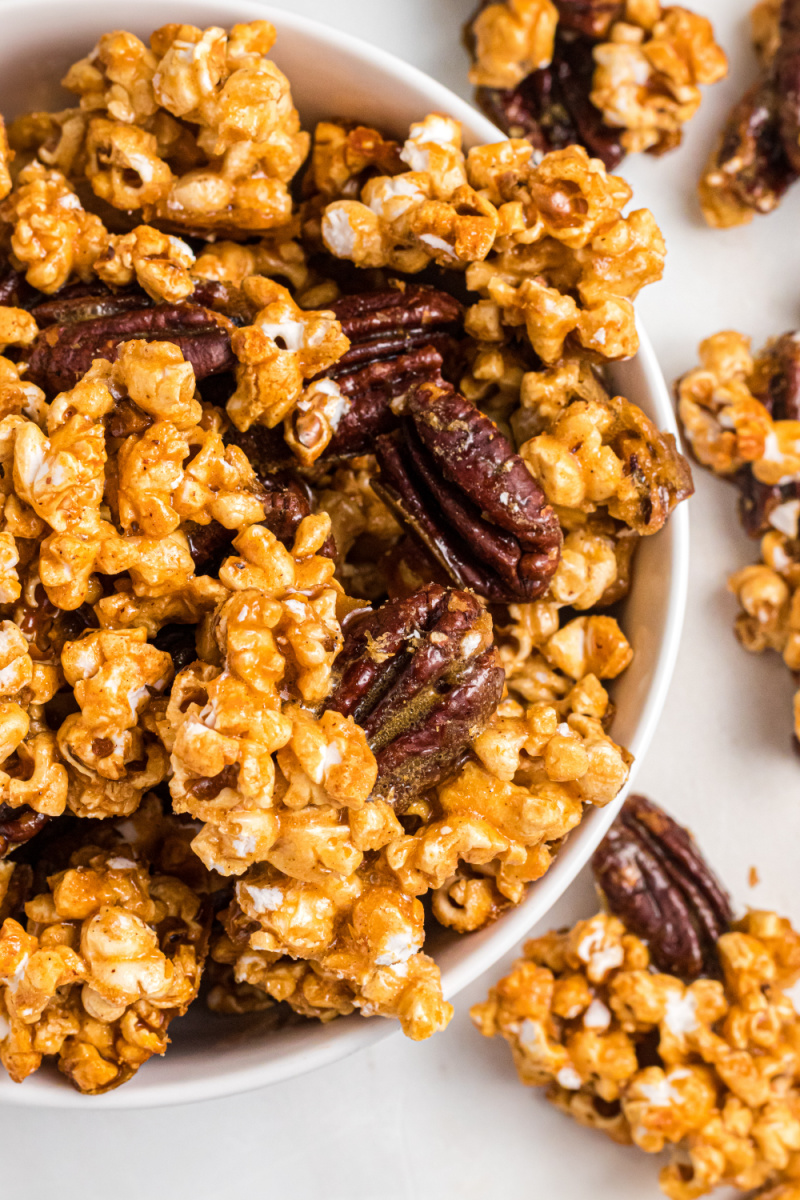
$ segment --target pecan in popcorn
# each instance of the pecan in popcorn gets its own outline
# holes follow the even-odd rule
[[[653,964],[667,973],[690,979],[719,972],[716,944],[731,924],[732,912],[729,899],[700,854],[691,836],[673,819],[642,796],[630,796],[612,829],[593,855],[592,868],[599,887],[610,911],[622,920],[628,930],[647,942]]]
[[[798,100],[798,71],[800,67],[800,12],[796,0],[782,0],[778,22],[771,21],[767,41],[772,43],[767,54],[763,52],[764,38],[761,16],[762,6],[757,6],[753,16],[753,34],[757,49],[762,49],[762,76],[733,108],[706,165],[698,187],[701,208],[708,223],[714,227],[725,228],[749,222],[756,213],[766,214],[776,208],[789,186],[795,182],[800,171],[800,104]]]
[[[676,384],[679,414],[688,440],[697,459],[720,476],[731,478],[741,492],[740,515],[745,530],[753,536],[763,535],[772,527],[796,537],[795,505],[800,494],[800,444],[798,440],[800,413],[800,349],[794,332],[772,340],[755,356],[751,353],[750,339],[729,330],[706,339],[699,347],[701,365],[683,376]]]
[[[169,342],[177,346],[199,379],[231,370],[237,362],[230,343],[234,325],[224,314],[191,302],[171,303],[144,307],[145,296],[114,297],[109,294],[108,299],[78,297],[67,316],[62,310],[54,323],[47,323],[31,348],[27,377],[50,396],[71,389],[89,369],[96,357],[115,362],[123,343],[131,340]],[[118,310],[105,315],[101,310],[105,307]],[[92,313],[99,307],[102,315],[82,315]],[[41,316],[41,305],[35,311]]]
[[[773,527],[762,539],[761,548],[762,562],[743,568],[729,577],[728,586],[737,598],[742,610],[736,620],[734,628],[738,640],[749,651],[757,653],[770,649],[779,653],[797,680],[800,669],[800,542],[797,535],[800,497],[773,508],[769,519],[774,524],[788,524],[789,536]],[[800,693],[796,693],[793,701],[794,719],[793,726],[795,739],[800,736]]]
[[[800,1141],[800,1061],[796,1050],[799,1018],[786,992],[800,973],[800,938],[788,921],[770,912],[752,912],[732,926],[726,898],[700,861],[690,839],[654,806],[637,803],[635,840],[608,845],[598,859],[606,881],[610,861],[624,896],[625,919],[638,913],[644,894],[638,891],[643,817],[649,839],[654,828],[670,840],[669,865],[674,872],[679,862],[682,886],[690,875],[696,893],[718,910],[710,927],[716,977],[686,980],[657,969],[647,945],[617,917],[603,914],[579,922],[570,930],[550,933],[526,943],[525,956],[471,1013],[484,1036],[501,1035],[508,1041],[522,1082],[548,1088],[548,1099],[582,1124],[603,1130],[615,1140],[655,1154],[673,1145],[673,1161],[660,1172],[661,1187],[670,1200],[696,1200],[721,1185],[746,1191],[775,1186],[796,1178],[794,1165]]]
[[[505,676],[492,645],[491,620],[479,601],[468,593],[432,586],[404,600],[393,600],[362,617],[355,613],[348,624],[343,647],[335,662],[331,692],[325,702],[326,709],[350,716],[364,729],[378,764],[378,779],[372,795],[389,800],[401,812],[413,797],[442,779],[462,757],[472,739],[480,733],[499,703]]]
[[[28,842],[47,825],[51,818],[46,813],[39,813],[26,806],[19,808],[13,808],[4,803],[0,808],[0,859],[19,846]]]
[[[562,540],[557,518],[527,468],[497,427],[450,387],[423,383],[409,393],[401,430],[378,438],[375,449],[382,474],[373,486],[402,523],[409,527],[455,584],[473,588],[479,594],[491,600],[534,599],[545,591],[558,563]]]
[[[616,166],[626,152],[647,150],[658,155],[681,143],[682,125],[693,116],[701,100],[698,84],[713,84],[726,75],[727,62],[708,21],[682,8],[663,8],[657,3],[572,2],[520,4],[518,0],[485,5],[467,28],[466,41],[475,64],[469,78],[478,85],[477,102],[511,137],[527,137],[535,148],[546,151],[580,143],[609,168]]]
[[[610,170],[618,166],[624,156],[620,130],[605,123],[601,114],[589,99],[594,74],[593,43],[586,38],[556,33],[551,64],[533,72],[517,85],[506,90],[481,85],[476,92],[476,101],[490,119],[512,138],[526,138],[537,151],[546,152],[563,149],[576,143],[583,146]]]

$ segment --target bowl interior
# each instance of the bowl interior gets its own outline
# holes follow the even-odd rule
[[[160,0],[139,0],[135,8],[116,0],[76,0],[68,6],[55,0],[15,0],[3,4],[0,49],[0,111],[7,117],[36,108],[55,109],[71,106],[72,98],[57,85],[69,65],[88,52],[102,32],[120,27],[144,37],[167,20],[220,25],[267,17],[275,22],[279,37],[272,55],[291,80],[293,95],[308,129],[318,118],[335,116],[373,123],[391,133],[402,134],[411,121],[430,111],[447,111],[462,122],[467,145],[499,140],[501,135],[486,119],[443,86],[382,51],[294,15],[243,0],[173,0],[166,8]],[[108,1107],[141,1107],[208,1098],[274,1082],[329,1062],[392,1033],[393,1023],[352,1017],[324,1026],[312,1022],[270,1031],[270,1014],[234,1019],[215,1018],[198,1010],[172,1026],[173,1044],[164,1060],[153,1060],[126,1086],[101,1098],[81,1098],[53,1071],[41,1071],[20,1087],[0,1075],[0,1101],[36,1105]],[[636,651],[632,665],[613,688],[617,712],[612,734],[640,760],[656,726],[675,661],[685,600],[688,553],[688,521],[684,506],[675,513],[666,531],[643,541],[624,615],[624,628]],[[446,934],[436,937],[435,955],[442,971],[445,994],[452,997],[516,944],[562,893],[592,853],[622,802],[622,796],[604,810],[590,810],[545,877],[532,887],[526,901],[487,929],[467,937]],[[671,403],[644,331],[638,357],[612,369],[613,386],[645,409],[660,427],[677,433]]]

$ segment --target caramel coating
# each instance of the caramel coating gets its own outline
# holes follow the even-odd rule
[[[670,1200],[696,1200],[719,1186],[729,1185],[747,1191],[794,1178],[800,1137],[798,1018],[786,990],[800,974],[800,939],[787,920],[767,911],[752,911],[717,941],[723,980],[699,979],[688,985],[672,975],[653,972],[647,945],[628,932],[618,918],[602,914],[577,923],[570,931],[549,933],[526,943],[524,956],[471,1012],[475,1024],[484,1036],[502,1036],[509,1044],[522,1083],[546,1087],[549,1100],[580,1123],[606,1132],[612,1138],[655,1154],[672,1145],[678,1154],[660,1173],[661,1187]],[[641,1065],[636,1050],[646,1047],[651,1065]]]

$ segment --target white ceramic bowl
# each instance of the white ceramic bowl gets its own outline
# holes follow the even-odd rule
[[[381,50],[308,20],[246,0],[139,0],[135,5],[114,0],[14,0],[0,4],[0,110],[7,118],[27,109],[64,108],[72,101],[57,85],[69,64],[86,54],[102,32],[122,27],[144,37],[168,20],[223,26],[266,16],[279,30],[273,57],[288,76],[306,128],[322,117],[356,118],[399,134],[428,111],[445,111],[461,121],[467,146],[499,140],[498,129],[462,100],[426,75]],[[102,1097],[82,1098],[54,1070],[46,1069],[17,1086],[0,1071],[0,1102],[57,1107],[134,1108],[208,1099],[274,1083],[331,1062],[394,1032],[395,1023],[355,1016],[324,1025],[311,1022],[270,1032],[267,1017],[216,1018],[198,1010],[172,1025],[173,1044],[165,1058],[152,1060],[131,1083]],[[688,515],[683,504],[663,532],[642,542],[623,623],[635,650],[633,664],[613,687],[617,710],[612,734],[641,762],[659,719],[676,658],[685,605],[688,562]],[[433,942],[446,996],[452,998],[521,940],[570,884],[609,827],[623,796],[603,810],[591,810],[566,843],[548,874],[531,888],[527,900],[484,931],[462,937],[441,932]],[[640,329],[641,347],[636,359],[613,367],[613,386],[641,406],[661,428],[677,432],[670,399],[647,336]]]

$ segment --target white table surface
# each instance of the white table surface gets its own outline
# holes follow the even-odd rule
[[[517,1082],[504,1042],[483,1040],[470,1025],[468,1009],[511,962],[512,955],[456,999],[456,1015],[447,1032],[418,1045],[396,1035],[360,1055],[282,1085],[228,1100],[147,1112],[0,1110],[0,1197],[44,1198],[217,1200],[263,1193],[300,1200],[487,1200],[534,1196],[549,1200],[657,1200],[657,1161],[578,1128]],[[737,606],[724,587],[728,572],[757,558],[757,547],[738,530],[732,490],[696,471],[697,494],[692,503],[692,562],[689,607],[680,659],[659,731],[639,775],[638,786],[691,826],[740,905],[773,906],[800,920],[796,864],[800,835],[800,763],[790,748],[792,683],[778,656],[751,657],[738,647],[731,628]],[[696,342],[726,326],[750,332],[758,342],[800,324],[800,185],[776,214],[737,231],[713,232],[703,225],[694,199],[696,178],[722,116],[756,69],[747,38],[749,0],[696,0],[695,6],[711,17],[731,61],[731,78],[709,92],[680,149],[662,160],[639,157],[624,164],[638,204],[651,207],[666,236],[669,253],[665,280],[645,293],[638,304],[668,381],[695,363]],[[409,60],[468,97],[459,28],[472,9],[472,0],[286,0],[276,5],[337,25]],[[594,911],[589,880],[583,877],[544,925],[558,925]],[[750,865],[756,865],[763,883],[747,886]]]

